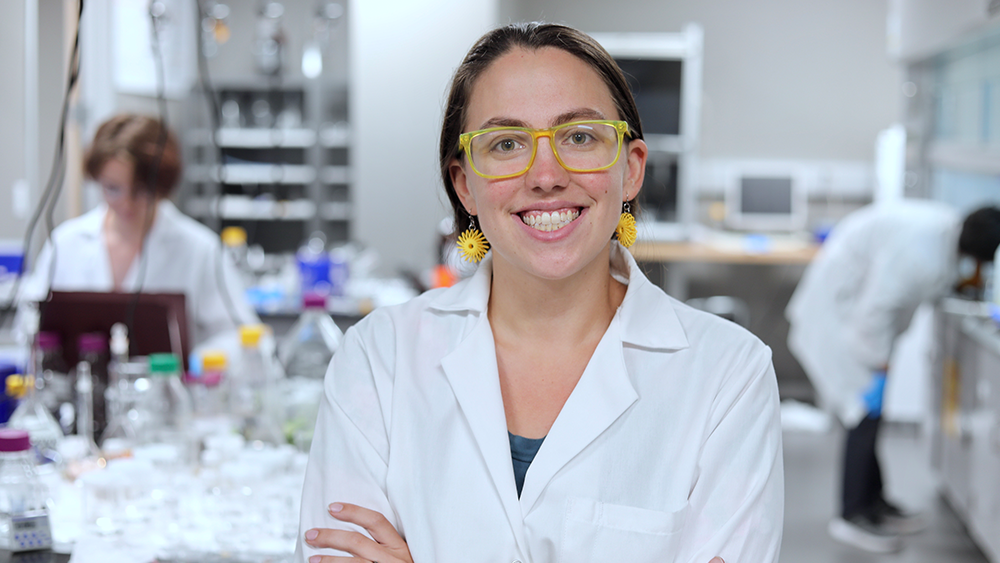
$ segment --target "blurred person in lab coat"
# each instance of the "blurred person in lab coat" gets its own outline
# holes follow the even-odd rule
[[[927,200],[906,200],[889,204],[867,206],[845,217],[831,232],[817,256],[807,268],[785,311],[790,324],[788,344],[816,389],[821,406],[834,412],[848,430],[844,455],[841,515],[830,523],[829,532],[839,540],[874,552],[890,552],[901,548],[900,535],[921,530],[923,523],[918,515],[907,513],[885,498],[876,445],[889,360],[896,340],[907,328],[919,304],[944,296],[959,280],[959,257],[983,263],[992,261],[1000,239],[1000,209],[987,206],[963,218],[951,205]]]
[[[210,229],[181,213],[169,199],[181,176],[180,150],[175,135],[153,117],[122,113],[100,125],[83,159],[87,177],[100,185],[104,203],[89,212],[60,224],[53,232],[36,261],[34,271],[26,278],[20,300],[43,301],[49,291],[142,292],[184,293],[191,341],[196,346],[226,335],[234,336],[239,324],[259,323],[257,316],[248,303],[234,266],[222,251],[219,237]]]
[[[476,561],[661,562],[777,561],[782,532],[783,480],[777,389],[769,348],[740,326],[677,302],[648,281],[615,233],[624,209],[634,211],[647,157],[638,112],[621,70],[602,47],[582,32],[560,25],[533,23],[498,27],[479,40],[455,73],[440,138],[440,166],[459,232],[481,229],[491,248],[473,275],[449,288],[432,290],[403,305],[378,309],[349,330],[329,369],[306,474],[296,560],[461,563]],[[386,155],[413,149],[403,126],[386,134]]]

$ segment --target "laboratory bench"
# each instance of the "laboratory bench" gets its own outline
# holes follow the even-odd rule
[[[1000,563],[1000,325],[990,314],[997,309],[985,303],[954,298],[947,298],[935,306],[935,335],[938,345],[933,362],[930,428],[932,466],[938,474],[943,494],[965,524],[970,534],[992,563]]]

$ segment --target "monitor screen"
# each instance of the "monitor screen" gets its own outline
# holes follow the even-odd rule
[[[627,80],[639,111],[644,135],[678,135],[680,131],[682,61],[648,58],[615,57]]]
[[[790,215],[793,211],[793,183],[791,177],[742,177],[740,181],[741,199],[741,212],[745,214],[777,214]]]
[[[135,293],[67,292],[51,291],[47,300],[40,304],[40,330],[59,333],[63,344],[64,360],[72,367],[79,359],[76,341],[80,335],[86,333],[99,333],[109,336],[112,325],[120,322],[125,324],[132,308],[132,327],[129,336],[130,356],[144,356],[152,353],[167,352],[178,353],[185,365],[190,348],[184,294],[160,293],[140,293],[137,300]]]
[[[801,173],[781,166],[749,166],[748,169],[738,170],[732,177],[726,193],[726,223],[728,227],[740,230],[786,232],[804,229],[806,222],[806,198]]]

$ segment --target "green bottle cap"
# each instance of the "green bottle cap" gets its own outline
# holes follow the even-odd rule
[[[177,355],[170,353],[157,353],[149,355],[149,360],[150,372],[154,375],[167,375],[179,373],[179,361]]]

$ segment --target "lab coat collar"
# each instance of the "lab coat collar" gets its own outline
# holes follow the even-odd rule
[[[612,276],[620,282],[629,286],[619,310],[621,317],[621,341],[634,346],[654,350],[677,350],[687,348],[689,344],[686,335],[674,309],[680,303],[668,296],[665,300],[662,290],[652,284],[643,274],[632,255],[615,240],[611,245],[610,259]],[[488,253],[473,276],[436,295],[430,303],[430,307],[438,310],[455,312],[470,311],[479,314],[486,312],[489,300],[492,268],[492,253]]]

